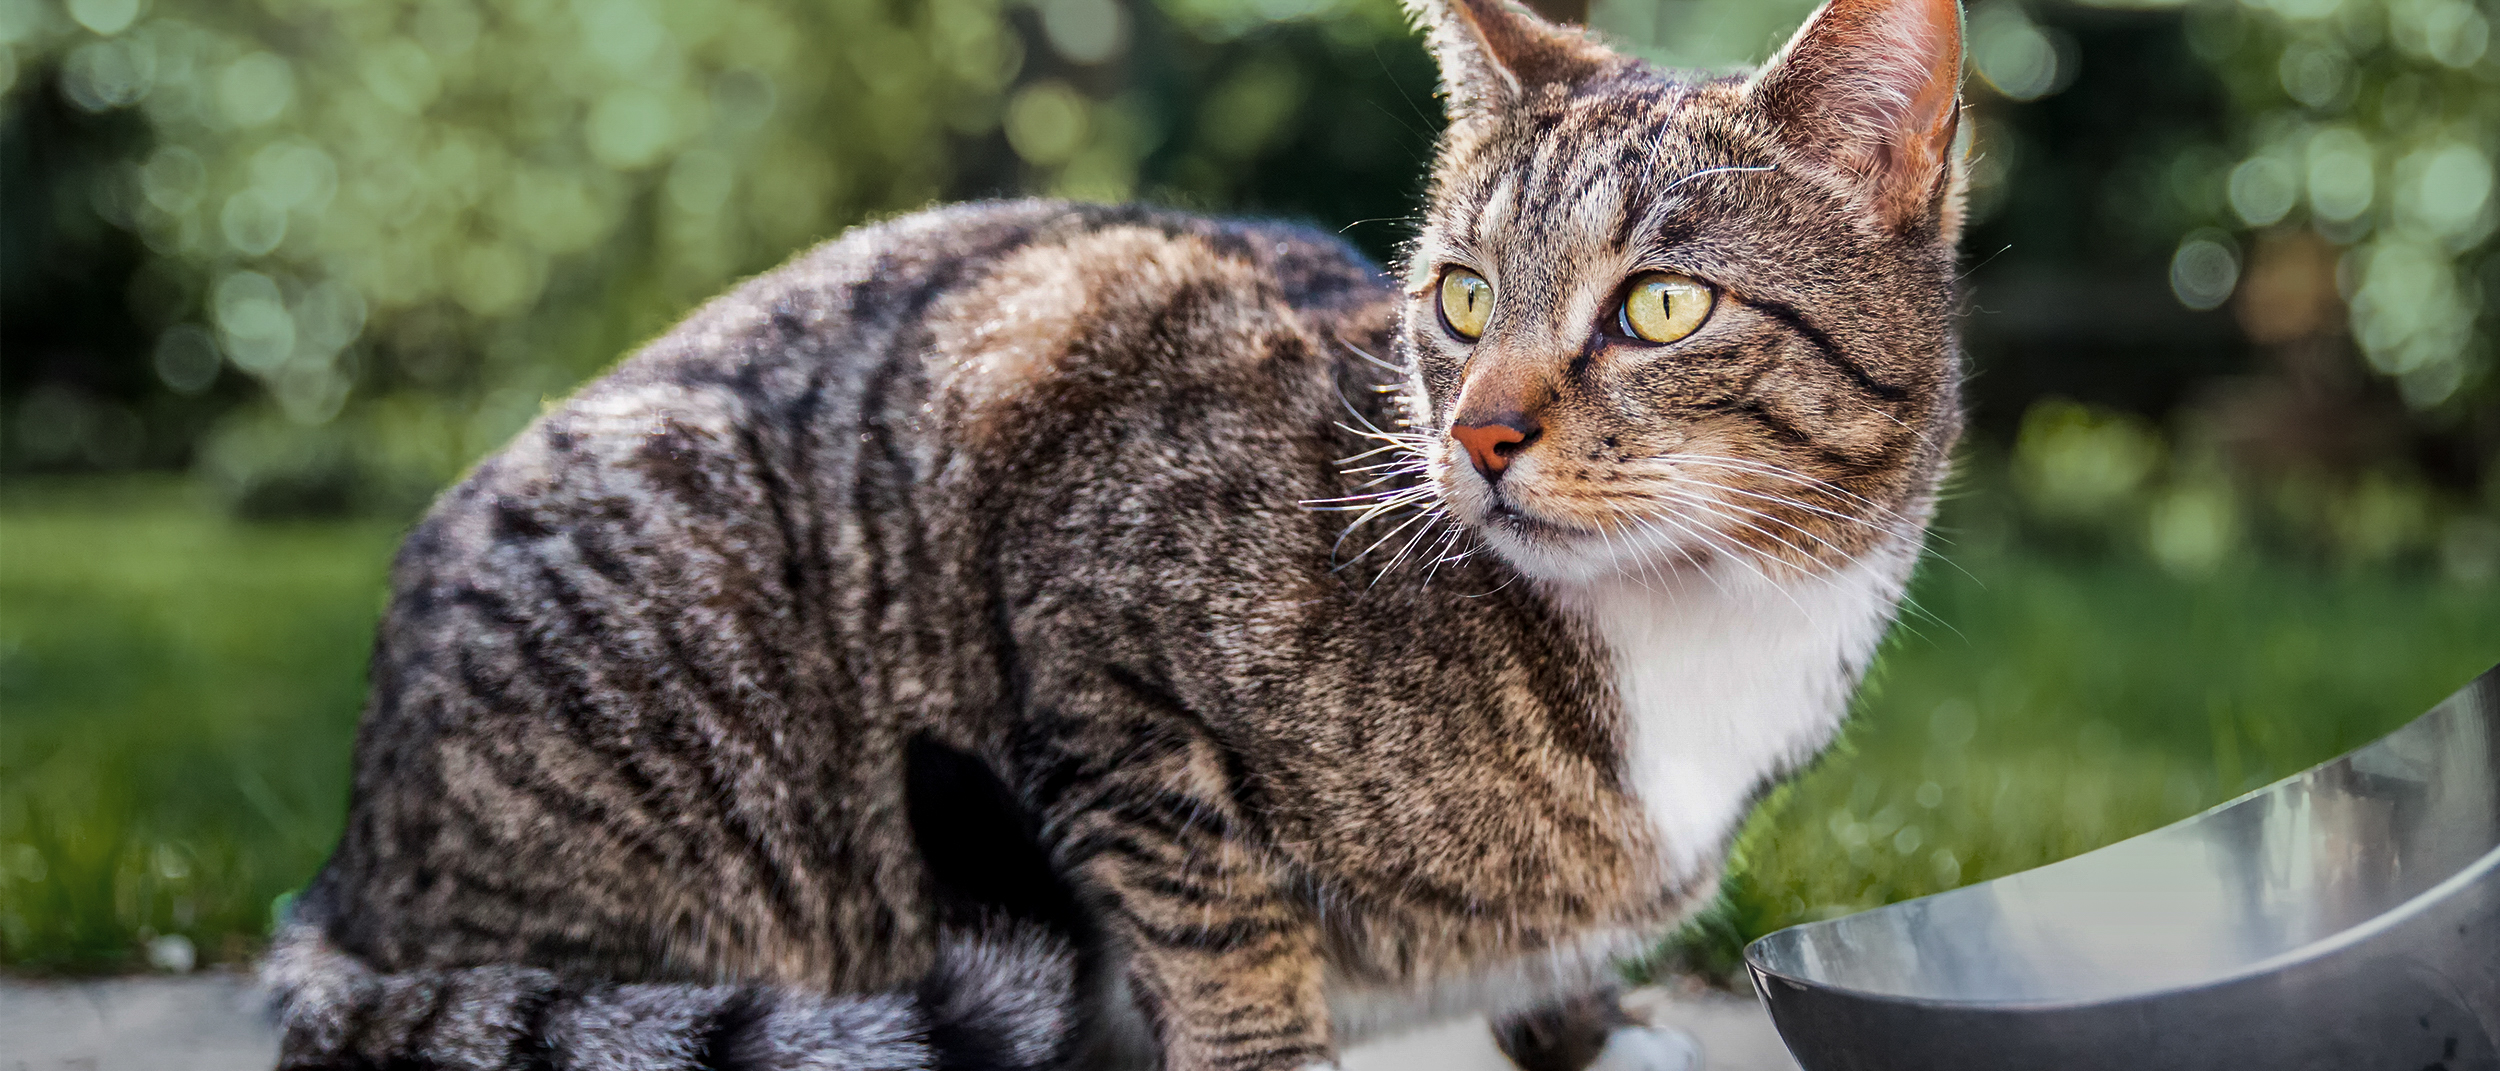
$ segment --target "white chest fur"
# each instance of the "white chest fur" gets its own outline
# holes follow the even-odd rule
[[[1917,552],[1912,544],[1876,550],[1838,573],[1775,582],[1748,568],[1729,564],[1659,577],[1553,585],[1559,604],[1587,620],[1609,649],[1628,731],[1627,771],[1671,867],[1690,874],[1721,848],[1755,790],[1769,775],[1803,761],[1828,743],[1844,715],[1850,693],[1890,623]]]

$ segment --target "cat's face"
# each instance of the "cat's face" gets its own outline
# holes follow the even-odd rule
[[[1789,575],[1834,570],[1881,541],[1917,537],[1944,454],[1959,428],[1952,316],[1958,170],[1950,160],[1959,67],[1958,11],[1951,0],[1835,0],[1753,80],[1679,81],[1488,0],[1433,0],[1418,9],[1443,63],[1454,121],[1436,165],[1432,201],[1408,263],[1402,340],[1419,439],[1443,505],[1522,571],[1551,580],[1581,580],[1691,567],[1726,558]]]

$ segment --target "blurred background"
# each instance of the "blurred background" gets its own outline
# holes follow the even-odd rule
[[[1385,261],[1405,236],[1439,118],[1431,64],[1388,0],[0,0],[0,969],[28,974],[188,969],[248,959],[279,900],[317,867],[340,827],[364,661],[393,544],[430,495],[541,409],[716,291],[852,224],[948,199],[1039,193],[1289,217],[1338,231]],[[2500,90],[2496,0],[1976,0],[1968,10],[1973,181],[1966,306],[1975,420],[1930,557],[1842,746],[1755,815],[1726,894],[1659,966],[1725,972],[1751,935],[2034,866],[2174,820],[2376,737],[2500,659],[2500,257],[2494,254]],[[1662,65],[1724,71],[1765,58],[1812,7],[1807,0],[1553,0],[1541,4]]]

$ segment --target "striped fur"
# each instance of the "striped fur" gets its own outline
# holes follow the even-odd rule
[[[431,1068],[447,1071],[940,1071],[1031,1071],[1056,1066],[1074,1029],[1074,954],[1058,936],[1029,927],[946,934],[933,971],[909,992],[834,997],[786,987],[581,981],[548,969],[507,966],[441,968],[382,975],[330,944],[317,923],[297,920],[281,931],[261,971],[284,1030],[282,1069]]]
[[[1952,305],[1958,169],[1945,158],[1959,17],[1948,0],[1835,0],[1769,70],[1746,80],[1681,81],[1491,0],[1414,0],[1442,60],[1453,111],[1421,232],[1396,278],[1315,231],[1138,209],[1023,202],[954,206],[861,228],[721,297],[544,416],[440,499],[402,548],[375,651],[347,831],[270,962],[294,1067],[1163,1067],[1173,1071],[1273,1071],[1332,1064],[1337,1047],[1414,1020],[1481,1010],[1555,1024],[1541,1003],[1585,992],[1709,895],[1746,801],[1827,743],[1907,581],[1959,419]],[[1652,347],[1608,332],[1610,306],[1635,274],[1656,268],[1707,281],[1718,309],[1690,339]],[[1496,484],[1453,444],[1452,421],[1492,391],[1543,422]],[[1442,324],[1433,284],[1454,265],[1492,282],[1493,319],[1474,341]]]

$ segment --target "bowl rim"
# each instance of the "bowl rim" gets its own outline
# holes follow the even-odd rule
[[[1857,916],[1853,915],[1790,926],[1757,939],[1746,946],[1744,959],[1760,996],[1766,977],[1811,992],[1839,994],[1875,1002],[1946,1009],[2027,1011],[2090,1008],[2203,990],[2275,972],[2295,963],[2322,958],[2412,919],[2459,890],[2500,872],[2500,846],[2495,846],[2480,857],[2402,903],[2350,927],[2289,950],[2193,981],[2088,997],[2040,999],[1962,999],[1894,993],[1808,979],[1764,965],[1756,953],[1763,945],[1784,934],[1827,926]],[[1880,910],[1931,898],[1921,897],[1870,910]]]
[[[2296,963],[2323,958],[2412,919],[2463,888],[2500,873],[2500,843],[2496,843],[2449,874],[2401,902],[2345,928],[2301,945],[2197,979],[2093,996],[2016,999],[1957,998],[1890,992],[1806,978],[1765,964],[1765,949],[1774,942],[1836,927],[1862,916],[1971,892],[2026,875],[2034,875],[2171,832],[2276,793],[2403,734],[2438,714],[2448,705],[2486,688],[2494,694],[2485,701],[2495,712],[2484,719],[2500,730],[2500,663],[2475,676],[2418,716],[2378,737],[2314,765],[2162,826],[2050,863],[1979,882],[1841,916],[1786,926],[1749,942],[1741,955],[1759,997],[1770,1004],[1769,981],[1782,982],[1804,991],[1843,995],[1886,1004],[1960,1010],[2037,1011],[2090,1008],[2208,989],[2276,972]]]

